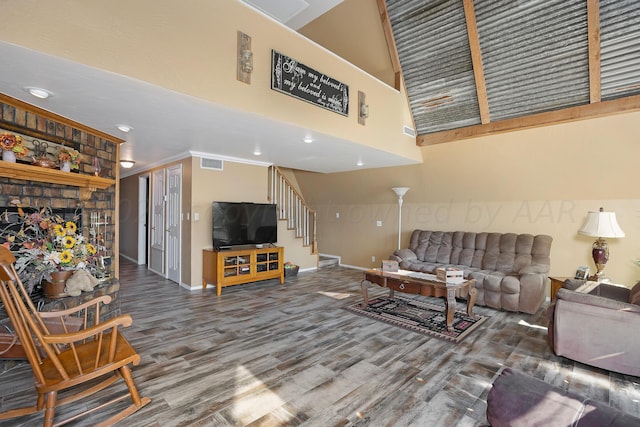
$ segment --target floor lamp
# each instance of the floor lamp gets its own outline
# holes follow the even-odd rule
[[[410,188],[408,187],[393,187],[392,189],[398,197],[399,212],[398,227],[398,249],[401,249],[401,225],[403,197]]]

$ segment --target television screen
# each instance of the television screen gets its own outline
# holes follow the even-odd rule
[[[277,243],[277,219],[276,204],[237,202],[212,202],[212,223],[213,245],[215,249],[238,245],[243,245],[273,243]]]

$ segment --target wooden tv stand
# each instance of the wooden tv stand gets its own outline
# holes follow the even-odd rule
[[[253,246],[247,247],[240,247],[223,250],[209,249],[203,249],[203,289],[206,289],[208,283],[215,284],[217,295],[220,296],[223,287],[276,278],[280,278],[280,283],[284,284],[284,247],[269,247],[257,248]]]

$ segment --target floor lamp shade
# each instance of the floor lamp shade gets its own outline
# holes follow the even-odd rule
[[[393,187],[392,189],[398,197],[399,212],[398,223],[398,248],[396,249],[401,249],[401,231],[402,211],[403,197],[407,192],[411,188],[407,187]]]
[[[604,212],[601,207],[598,212],[589,211],[582,227],[578,232],[579,234],[597,238],[592,247],[592,256],[597,270],[595,274],[595,280],[602,279],[602,273],[609,258],[609,252],[607,243],[603,238],[620,238],[625,236],[625,234],[618,224],[615,212]]]

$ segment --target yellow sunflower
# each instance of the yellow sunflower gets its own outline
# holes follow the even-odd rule
[[[64,250],[60,255],[60,263],[62,264],[66,264],[70,263],[73,259],[73,256],[70,250]]]
[[[77,226],[75,222],[69,221],[67,223],[66,221],[65,227],[68,233],[71,234],[75,234],[77,230]]]
[[[96,247],[89,243],[86,246],[87,251],[90,255],[94,255],[97,252]]]
[[[58,236],[63,236],[67,233],[66,232],[63,226],[59,224],[55,224],[57,225],[54,225],[54,233]]]
[[[76,240],[74,237],[70,236],[65,236],[63,243],[64,247],[68,249],[73,247],[75,245],[76,241]]]

